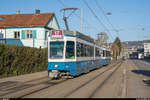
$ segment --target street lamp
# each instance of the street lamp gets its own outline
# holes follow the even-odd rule
[[[111,12],[107,12],[106,15],[112,15],[112,13]]]

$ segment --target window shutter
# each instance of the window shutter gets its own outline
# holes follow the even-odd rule
[[[22,39],[25,39],[25,32],[26,31],[22,30],[21,35]]]
[[[36,30],[33,30],[33,39],[36,39]]]
[[[47,40],[47,37],[48,31],[45,31],[45,40]]]

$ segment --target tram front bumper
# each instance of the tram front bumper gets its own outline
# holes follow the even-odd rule
[[[62,72],[63,71],[67,71],[68,72],[73,76],[77,75],[76,74],[76,62],[48,62],[48,71],[56,70]]]

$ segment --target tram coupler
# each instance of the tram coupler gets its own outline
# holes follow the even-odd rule
[[[57,70],[53,70],[49,71],[49,77],[53,79],[58,79],[60,76],[60,72]]]

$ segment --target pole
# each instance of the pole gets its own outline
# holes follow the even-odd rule
[[[80,21],[80,31],[82,34],[83,30],[83,8],[81,8],[81,12]]]
[[[62,18],[64,19],[65,25],[66,26],[66,30],[70,30],[69,29],[67,21],[67,18],[66,17]]]

